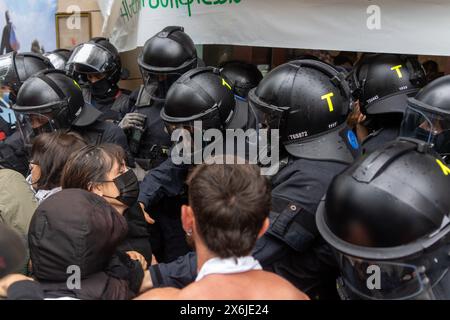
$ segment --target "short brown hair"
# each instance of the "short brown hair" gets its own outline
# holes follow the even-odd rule
[[[120,166],[125,160],[125,152],[120,146],[113,144],[102,144],[104,145],[88,146],[82,149],[71,157],[65,167],[62,176],[61,184],[63,189],[67,189],[71,188],[89,190],[92,185],[98,182],[105,181],[108,173],[112,170],[114,163],[118,163]]]
[[[268,216],[271,208],[271,193],[269,180],[260,174],[260,170],[257,166],[245,164],[241,165],[228,164],[220,165],[208,165],[204,164],[195,168],[188,179],[189,193],[189,203],[193,210],[199,235],[209,249],[221,258],[240,257],[249,255],[255,246],[257,238],[265,220]]]
[[[31,162],[39,166],[41,171],[41,177],[35,182],[38,190],[50,190],[61,186],[61,174],[65,165],[72,153],[77,151],[86,146],[86,143],[80,135],[72,132],[57,131],[50,133],[44,133],[37,136],[34,141],[31,152],[32,158]]]

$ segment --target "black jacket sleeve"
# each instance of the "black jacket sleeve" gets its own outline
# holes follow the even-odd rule
[[[143,182],[141,183],[138,201],[144,204],[146,210],[150,210],[150,208],[158,203],[158,201],[164,197],[174,197],[180,195],[184,191],[185,183],[189,170],[190,166],[186,165],[175,165],[169,158],[156,168],[152,169],[145,177]]]
[[[181,289],[185,287],[194,282],[197,276],[197,257],[195,253],[191,252],[184,256],[183,256],[172,262],[167,264],[160,264],[152,266],[149,269],[153,284],[153,287],[156,288],[169,287]]]
[[[44,300],[44,294],[38,282],[27,280],[23,280],[25,281],[20,281],[13,284],[9,287],[7,294],[7,300]]]

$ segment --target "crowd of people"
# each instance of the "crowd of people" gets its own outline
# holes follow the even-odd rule
[[[0,297],[13,300],[40,299],[119,300],[141,299],[227,300],[426,299],[450,299],[450,169],[447,164],[450,151],[450,76],[438,74],[434,65],[427,63],[428,74],[415,56],[388,54],[362,54],[357,62],[341,53],[332,65],[313,56],[304,56],[276,67],[264,77],[254,64],[231,60],[219,66],[207,66],[198,56],[194,43],[182,27],[167,27],[146,42],[137,61],[143,82],[133,93],[118,86],[124,74],[119,53],[107,38],[95,38],[70,50],[59,50],[45,54],[11,52],[0,57],[0,85],[6,93],[16,120],[9,123],[0,118],[0,130],[4,138],[0,143]],[[261,152],[256,160],[234,148],[215,153],[201,163],[175,161],[177,142],[173,135],[180,130],[192,138],[212,130],[223,134],[231,130],[256,132],[255,140],[247,136],[244,145],[261,144],[263,133],[278,133],[269,144],[268,157],[278,153],[268,175],[262,173],[269,165]],[[199,149],[189,144],[182,159],[192,160],[206,150],[220,150],[218,139],[205,139]]]

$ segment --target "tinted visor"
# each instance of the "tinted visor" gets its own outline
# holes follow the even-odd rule
[[[70,58],[67,64],[71,66],[71,70],[76,72],[83,73],[104,73],[108,71],[113,63],[114,59],[110,52],[97,45],[86,43],[75,48],[73,53]]]
[[[285,107],[279,107],[268,104],[260,100],[255,94],[255,88],[249,94],[249,104],[254,111],[255,111],[255,115],[259,124],[258,127],[261,129],[283,129],[283,123],[288,112],[289,108]]]
[[[141,71],[145,86],[145,88],[152,98],[153,100],[158,101],[164,101],[171,86],[182,76],[182,72],[160,73],[152,72],[141,68]]]
[[[58,129],[53,120],[50,114],[34,113],[20,113],[16,112],[16,117],[17,121],[16,125],[21,135],[25,148],[27,152],[31,151],[31,147],[35,137],[43,133],[48,133],[56,131]]]
[[[396,261],[380,261],[361,259],[338,253],[338,260],[345,289],[350,297],[361,299],[385,299],[389,300],[424,299],[433,299],[444,296],[448,299],[450,299],[449,293],[450,289],[442,290],[443,281],[448,281],[449,275],[450,258],[448,252],[450,246],[448,237],[433,250],[426,253],[421,253],[416,256]]]
[[[426,142],[432,145],[433,149],[441,155],[445,157],[450,155],[450,115],[442,113],[433,112],[433,110],[427,110],[410,106],[406,110],[403,120],[400,134],[401,136],[415,138]]]

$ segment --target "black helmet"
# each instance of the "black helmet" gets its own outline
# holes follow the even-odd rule
[[[188,71],[197,67],[198,61],[196,48],[192,40],[184,31],[184,27],[170,26],[165,28],[146,42],[138,59],[138,63],[144,80],[145,87],[155,100],[164,100],[171,85],[183,74]]]
[[[56,50],[44,54],[44,56],[48,58],[54,67],[56,69],[61,70],[65,70],[66,66],[67,63],[70,58],[72,52],[70,50],[66,49],[56,49]]]
[[[18,93],[20,88],[25,81],[33,75],[43,70],[55,69],[54,68],[49,59],[39,54],[33,53],[21,53],[11,52],[11,53],[0,56],[0,85],[9,87],[11,89],[12,97],[15,98]]]
[[[450,185],[450,170],[434,152],[430,153],[428,145],[422,141],[404,138],[400,138],[359,160],[341,174],[334,178],[316,213],[317,226],[324,239],[331,245],[337,256],[342,276],[343,291],[347,297],[370,299],[402,299],[430,297],[441,289],[439,283],[444,276],[449,276],[450,256],[450,221],[448,217],[450,210],[450,198],[448,192]],[[379,270],[378,287],[368,287],[369,279],[375,269]],[[449,300],[450,287],[446,287]]]
[[[353,72],[354,97],[359,98],[361,110],[363,114],[368,115],[393,114],[398,113],[403,114],[406,108],[406,99],[410,96],[415,95],[426,82],[425,72],[422,66],[415,57],[403,55],[387,54],[366,54],[358,63]]]
[[[82,127],[91,125],[100,117],[102,113],[91,106],[85,104],[81,89],[77,82],[69,77],[62,70],[49,70],[36,74],[25,82],[19,92],[16,103],[12,108],[16,112],[19,126],[24,139],[25,144],[29,143],[33,137],[43,132],[49,132],[61,129],[68,129],[72,126],[77,126]]]
[[[83,84],[87,83],[86,74],[102,74],[106,76],[106,80],[112,85],[116,85],[120,81],[122,73],[122,65],[120,56],[116,48],[105,38],[98,37],[92,39],[88,42],[75,47],[67,63],[67,67],[73,78]]]
[[[448,161],[450,153],[450,76],[445,76],[435,80],[422,89],[415,98],[409,98],[407,107],[401,129],[401,136],[417,138],[430,143],[437,152]]]
[[[238,96],[246,99],[250,90],[258,86],[258,85],[263,78],[262,74],[257,67],[253,64],[237,61],[230,61],[222,65],[221,73],[224,78],[226,78],[232,87],[234,93]]]
[[[327,160],[336,160],[351,164],[359,148],[357,138],[345,123],[350,105],[350,91],[344,75],[329,65],[320,61],[308,60],[296,60],[280,66],[270,72],[261,82],[258,87],[250,91],[249,96],[250,105],[259,111],[261,125],[280,130],[281,141],[284,145],[288,153],[296,157]]]
[[[161,112],[161,117],[165,121],[169,128],[178,127],[186,127],[193,126],[195,121],[202,121],[202,127],[204,131],[211,128],[224,130],[230,122],[234,113],[236,102],[230,86],[220,75],[220,70],[212,67],[196,68],[186,73],[175,82],[171,87],[168,93],[165,105]]]

